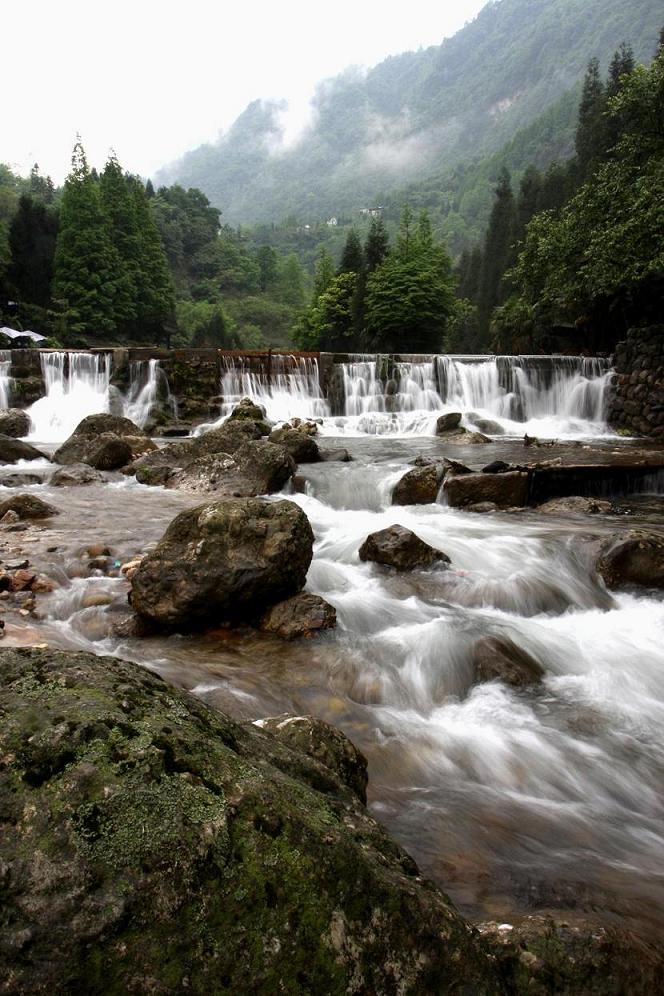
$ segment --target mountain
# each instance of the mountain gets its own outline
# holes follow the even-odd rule
[[[273,222],[292,214],[303,222],[353,214],[362,208],[383,203],[409,184],[422,184],[450,173],[461,164],[493,154],[567,96],[568,119],[559,136],[550,134],[544,155],[533,149],[534,160],[565,155],[569,151],[570,123],[575,113],[569,95],[582,77],[590,57],[599,57],[603,70],[622,41],[631,43],[637,60],[650,60],[664,16],[660,0],[633,0],[628,6],[620,0],[497,0],[488,4],[472,22],[439,46],[391,57],[367,72],[354,68],[319,84],[314,97],[312,122],[294,145],[284,145],[282,121],[283,103],[257,100],[251,103],[219,141],[195,149],[156,175],[158,184],[175,183],[200,188],[222,212],[227,223]]]

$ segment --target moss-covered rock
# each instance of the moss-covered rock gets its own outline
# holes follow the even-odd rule
[[[495,971],[478,938],[438,890],[420,878],[412,860],[391,841],[329,767],[253,727],[241,727],[143,669],[114,659],[41,650],[0,651],[0,805],[3,839],[0,869],[0,976],[4,993],[78,993],[123,996],[127,993],[191,994],[357,994],[498,993]]]

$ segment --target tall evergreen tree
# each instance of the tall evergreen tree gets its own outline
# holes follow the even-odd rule
[[[371,273],[385,258],[388,252],[389,246],[389,237],[381,217],[373,217],[364,247],[364,256],[366,272]]]
[[[116,324],[120,333],[132,336],[137,332],[138,296],[141,279],[141,241],[136,210],[136,199],[117,159],[113,153],[107,162],[99,183],[102,204],[107,218],[111,238],[119,260],[119,269],[116,276],[114,308]]]
[[[515,257],[514,248],[516,233],[516,207],[511,185],[511,179],[508,170],[503,167],[500,174],[486,235],[482,256],[482,268],[478,300],[478,307],[480,326],[484,331],[488,332],[491,313],[496,306],[502,303],[506,295],[503,280],[504,275]]]
[[[535,166],[529,165],[524,173],[520,182],[516,206],[516,235],[519,240],[523,237],[527,225],[530,220],[541,208],[542,186],[542,175]]]
[[[480,246],[475,246],[471,251],[463,250],[456,269],[457,285],[457,295],[459,299],[468,301],[476,305],[478,301],[482,268],[482,250]]]
[[[18,208],[9,228],[9,246],[11,258],[7,274],[8,280],[20,302],[35,304],[44,308],[49,307],[58,225],[57,213],[43,202],[33,200],[32,196],[22,195],[19,201]]]
[[[580,104],[575,142],[578,177],[579,182],[583,182],[593,171],[603,153],[605,147],[604,122],[604,112],[606,107],[605,90],[600,74],[598,59],[592,59],[588,66],[584,80]]]
[[[338,270],[338,274],[347,273],[362,273],[364,269],[364,255],[360,239],[356,230],[352,228],[347,237],[343,250]]]
[[[313,297],[312,304],[316,302],[320,296],[328,287],[335,275],[333,259],[325,246],[321,246],[318,251],[315,264],[314,274]]]
[[[256,254],[256,258],[259,269],[259,286],[261,291],[265,293],[269,287],[274,283],[277,277],[277,265],[278,257],[275,249],[271,245],[264,244],[257,249]]]
[[[133,198],[139,245],[139,264],[136,302],[137,324],[137,335],[144,341],[160,341],[167,336],[167,326],[171,323],[175,309],[174,288],[162,239],[153,217],[147,192],[139,178],[132,177],[128,180]]]
[[[113,335],[117,328],[114,307],[117,294],[116,283],[121,266],[111,235],[98,184],[89,169],[83,148],[79,140],[74,148],[71,172],[65,181],[60,210],[60,225],[56,244],[53,292],[54,304],[63,310],[69,330],[90,335]]]

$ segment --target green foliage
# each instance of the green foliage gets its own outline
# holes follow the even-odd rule
[[[42,202],[24,194],[20,197],[17,210],[10,224],[7,241],[7,278],[11,291],[17,298],[46,308],[50,301],[50,286],[53,275],[55,247],[58,228],[58,214]]]
[[[219,348],[234,348],[238,347],[238,341],[231,329],[231,325],[221,305],[207,302],[180,301],[177,306],[177,324],[179,335],[179,343],[183,345],[190,345],[197,348],[207,346]]]
[[[359,274],[363,272],[365,267],[365,263],[363,250],[360,238],[355,228],[352,228],[348,234],[346,242],[344,246],[338,271],[339,274],[348,273],[354,273]]]

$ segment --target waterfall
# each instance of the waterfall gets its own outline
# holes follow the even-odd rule
[[[0,409],[7,409],[10,407],[12,384],[12,379],[10,375],[12,362],[10,350],[0,350]]]
[[[275,422],[285,421],[294,416],[302,418],[322,418],[329,415],[329,408],[320,388],[317,359],[276,354],[270,356],[267,362],[262,362],[257,370],[252,368],[251,358],[225,357],[220,390],[223,399],[222,416],[227,416],[242,398],[248,397],[265,408],[268,419]]]
[[[464,417],[463,425],[493,434],[522,435],[526,433],[551,437],[569,438],[581,435],[602,435],[608,432],[605,420],[606,390],[612,377],[609,361],[598,358],[567,357],[491,356],[462,357],[446,356],[393,360],[387,357],[359,356],[342,365],[345,397],[345,418],[335,423],[346,432],[431,434],[435,431],[436,411],[460,411]]]
[[[147,361],[139,361],[131,364],[130,371],[130,385],[123,407],[123,414],[141,428],[145,427],[152,412],[162,398],[170,407],[174,418],[177,418],[177,400],[172,396],[166,375],[162,368],[158,359],[151,359]]]
[[[43,442],[62,442],[71,434],[81,420],[86,416],[109,411],[109,391],[111,371],[111,353],[95,353],[54,351],[41,353],[40,359],[46,394],[27,409],[32,423],[30,438]]]

